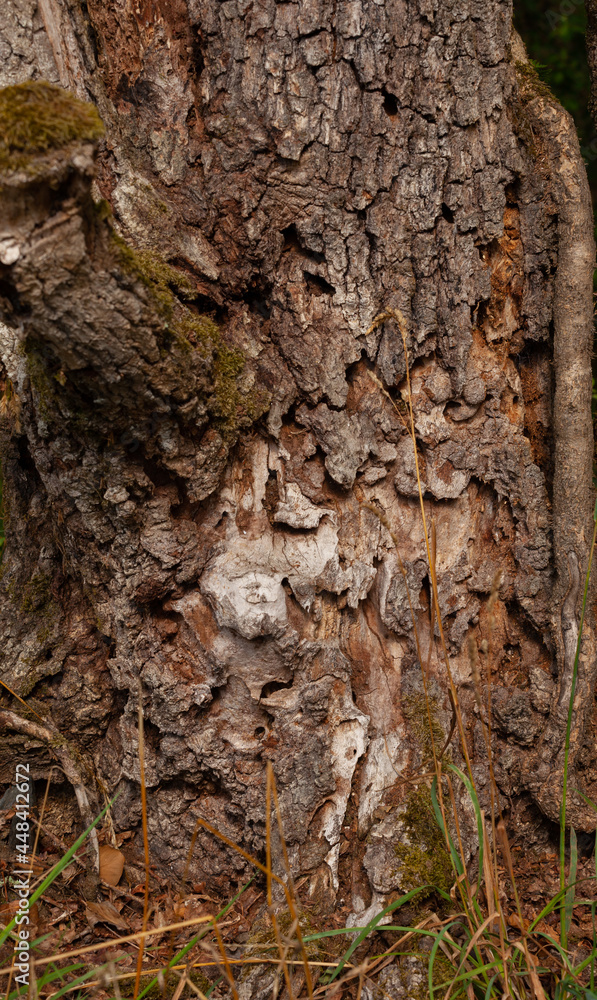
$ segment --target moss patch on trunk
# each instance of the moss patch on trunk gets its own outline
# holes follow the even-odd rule
[[[103,135],[104,127],[96,108],[91,104],[82,101],[60,87],[44,81],[31,81],[2,89],[0,93],[0,171],[29,170],[32,160],[53,150],[62,148],[74,142],[95,141]]]

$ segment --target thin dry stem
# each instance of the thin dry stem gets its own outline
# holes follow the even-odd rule
[[[218,947],[221,955],[226,977],[232,993],[234,1000],[239,1000],[239,996],[236,987],[230,964],[221,935],[220,931],[216,923],[214,926],[214,931],[217,939]]]
[[[273,770],[269,761],[266,773],[266,878],[268,907],[279,953],[282,972],[285,980],[290,1000],[293,1000],[293,994],[290,973],[286,961],[288,949],[284,949],[282,942],[276,914],[273,906],[271,850],[271,807],[273,776]]]
[[[303,960],[308,997],[312,1000],[313,994],[313,986],[308,957],[304,944],[295,905],[296,893],[291,871],[283,829],[281,813],[272,763],[268,761],[268,771],[271,775],[271,787],[276,813],[278,828],[283,854],[285,869],[287,874],[290,897],[289,907],[292,920],[296,925],[296,933]]]
[[[137,960],[135,985],[134,990],[134,1000],[137,1000],[139,990],[145,944],[145,938],[144,933],[147,927],[149,908],[149,888],[150,866],[148,829],[147,820],[147,801],[145,775],[144,748],[144,733],[143,696],[141,680],[139,678],[138,693],[138,743],[140,778],[144,854],[145,876],[142,929]]]

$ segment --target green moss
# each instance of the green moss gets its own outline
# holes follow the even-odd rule
[[[76,141],[95,141],[103,135],[104,127],[95,107],[78,99],[68,92],[59,87],[44,81],[31,81],[2,89],[0,93],[0,171],[27,169],[32,159]]]
[[[234,429],[237,419],[237,414],[243,403],[243,398],[237,386],[237,377],[244,369],[244,358],[240,352],[221,343],[215,353],[213,365],[213,413],[223,429]]]
[[[87,439],[94,438],[99,443],[102,437],[94,421],[95,415],[86,402],[82,403],[77,386],[67,378],[58,361],[46,347],[30,336],[22,346],[30,381],[33,388],[37,413],[47,424],[52,425],[58,419],[68,423],[69,430]]]
[[[418,985],[413,984],[411,975],[411,981],[408,986],[408,994],[409,1000],[428,1000],[429,996],[428,979],[428,973],[430,958],[429,951],[413,949],[412,951],[401,954],[398,960],[398,964],[404,975],[407,971],[406,967],[409,961],[415,960],[420,965],[421,975],[421,981]],[[434,959],[432,974],[433,985],[437,988],[444,984],[452,981],[455,973],[455,968],[439,948]],[[388,994],[378,985],[374,995],[375,1000],[386,1000]],[[406,981],[404,987],[406,992]],[[446,986],[442,992],[445,992]]]
[[[190,279],[155,252],[133,250],[112,226],[110,206],[103,200],[90,207],[89,224],[107,228],[111,252],[119,269],[147,288],[153,310],[159,319],[152,324],[162,360],[167,360],[169,380],[179,372],[181,385],[187,384],[190,376],[195,380],[195,390],[202,400],[211,422],[226,443],[233,441],[242,427],[250,426],[269,408],[270,396],[263,388],[243,388],[241,379],[246,363],[242,350],[225,342],[219,327],[212,317],[194,311],[191,305],[197,293]],[[92,412],[81,395],[81,387],[70,380],[42,346],[29,338],[24,348],[30,380],[35,391],[38,414],[48,423],[67,420],[70,430],[85,438],[104,435],[105,428],[101,413]],[[114,414],[110,425],[113,435],[121,428],[119,415]]]
[[[555,101],[556,99],[549,87],[540,77],[532,61],[527,62],[517,61],[515,65],[518,88],[518,92],[511,104],[510,113],[515,132],[525,145],[528,152],[534,159],[538,158],[541,151],[536,131],[533,127],[532,117],[527,107],[537,96],[545,100]]]
[[[218,325],[210,316],[195,313],[181,303],[180,299],[192,301],[195,293],[192,283],[184,274],[172,267],[155,252],[133,250],[121,236],[112,229],[111,238],[118,262],[123,271],[138,278],[149,291],[157,311],[165,323],[160,345],[165,352],[177,348],[185,354],[190,354],[194,348],[204,357],[210,373],[211,391],[208,390],[207,406],[213,421],[225,438],[233,436],[240,427],[251,424],[268,409],[270,398],[266,392],[258,390],[242,393],[238,386],[238,378],[245,368],[245,358],[240,350],[225,343]]]
[[[123,271],[139,279],[149,291],[159,314],[168,322],[172,319],[176,302],[175,292],[183,298],[190,298],[194,295],[191,281],[178,270],[172,267],[154,251],[139,251],[132,249],[115,230],[111,228],[111,242],[118,262]]]
[[[247,954],[253,957],[259,956],[270,957],[276,956],[278,952],[278,943],[271,919],[270,914],[265,914],[255,922],[247,943]],[[326,957],[323,947],[325,939],[304,943],[305,952],[311,961],[317,961]],[[286,910],[276,914],[278,929],[282,938],[288,937],[294,922],[289,912]],[[302,937],[309,936],[318,932],[321,928],[315,925],[308,913],[302,911],[299,916],[299,924]],[[242,973],[244,979],[252,970],[250,966]],[[294,930],[291,937],[297,944],[298,952],[298,939]]]
[[[400,862],[401,891],[409,891],[427,884],[448,893],[455,879],[449,853],[442,833],[437,824],[433,810],[429,789],[423,784],[409,795],[402,818],[408,842],[396,844],[395,853]],[[432,888],[418,896],[418,903],[433,894]]]
[[[441,831],[437,824],[431,801],[429,788],[423,784],[408,796],[402,817],[407,842],[398,844],[394,850],[401,864],[401,888],[407,891],[429,883],[448,893],[455,879],[448,849]],[[424,693],[415,690],[403,699],[402,710],[409,723],[409,729],[420,752],[422,768],[433,767],[434,748],[437,757],[441,753],[446,737],[438,719],[438,701],[431,695],[427,701]],[[434,891],[430,890],[418,897],[418,905]]]
[[[46,608],[52,602],[49,577],[41,573],[35,573],[24,587],[20,607],[20,611],[27,614],[34,612],[39,612],[42,608]]]
[[[435,956],[432,974],[432,980],[435,987],[439,987],[443,984],[451,982],[455,974],[455,968],[446,956],[438,949]],[[428,966],[429,960],[429,955],[425,955],[424,958]],[[444,985],[444,990],[447,988]]]
[[[25,345],[27,369],[31,384],[35,390],[38,398],[38,407],[40,416],[46,420],[51,417],[56,408],[56,391],[51,377],[48,373],[47,368],[40,354],[29,345]]]
[[[402,704],[402,711],[409,723],[409,727],[421,752],[423,763],[427,764],[433,761],[433,748],[437,756],[440,754],[445,741],[445,734],[437,718],[438,708],[437,699],[429,696],[429,707],[423,693],[414,693],[404,698]]]
[[[533,61],[523,62],[518,60],[515,65],[519,87],[520,95],[523,102],[527,103],[535,97],[539,96],[556,102],[555,96],[548,85],[541,79],[535,66]]]
[[[37,640],[40,645],[44,645],[47,641],[52,633],[52,629],[50,625],[46,625],[37,630],[36,636]]]

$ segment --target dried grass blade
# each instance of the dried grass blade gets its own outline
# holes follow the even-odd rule
[[[286,961],[288,949],[283,946],[276,914],[273,907],[271,848],[271,820],[273,773],[272,762],[268,762],[266,773],[266,875],[268,908],[278,948],[281,968],[290,1000],[294,1000],[290,972]]]
[[[142,927],[142,936],[139,943],[134,991],[134,1000],[137,1000],[139,991],[145,943],[144,933],[147,928],[149,908],[149,870],[150,866],[147,815],[147,800],[145,776],[143,696],[141,680],[139,678],[138,691],[138,744],[140,779],[144,855],[145,877],[143,910]]]
[[[313,998],[313,984],[309,964],[309,960],[304,943],[297,911],[295,906],[296,896],[283,830],[281,812],[277,793],[277,789],[272,764],[268,761],[268,772],[271,772],[271,787],[276,813],[278,829],[282,848],[290,895],[289,906],[291,917],[296,926],[296,933],[303,960],[307,990],[310,1000]]]

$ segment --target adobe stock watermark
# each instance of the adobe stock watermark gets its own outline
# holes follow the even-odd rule
[[[562,0],[558,8],[548,10],[545,15],[547,21],[552,31],[562,22],[566,20],[576,12],[578,8],[583,8],[584,4],[584,0]],[[581,154],[585,162],[592,162],[597,159],[597,137],[595,135],[587,145],[581,146]]]
[[[597,137],[596,135],[587,146],[581,146],[581,154],[583,158],[586,162],[593,162],[597,157]]]
[[[546,19],[553,30],[560,22],[564,21],[574,13],[578,7],[582,7],[585,0],[562,0],[559,6],[558,10],[552,9],[546,12]]]
[[[16,821],[16,861],[18,865],[12,873],[12,887],[19,900],[17,912],[14,919],[18,929],[18,938],[15,948],[15,981],[21,985],[29,985],[30,960],[29,901],[31,886],[31,853],[29,813],[30,805],[30,787],[29,765],[19,763],[16,767],[15,781],[16,793],[15,803],[16,809],[15,817]]]

